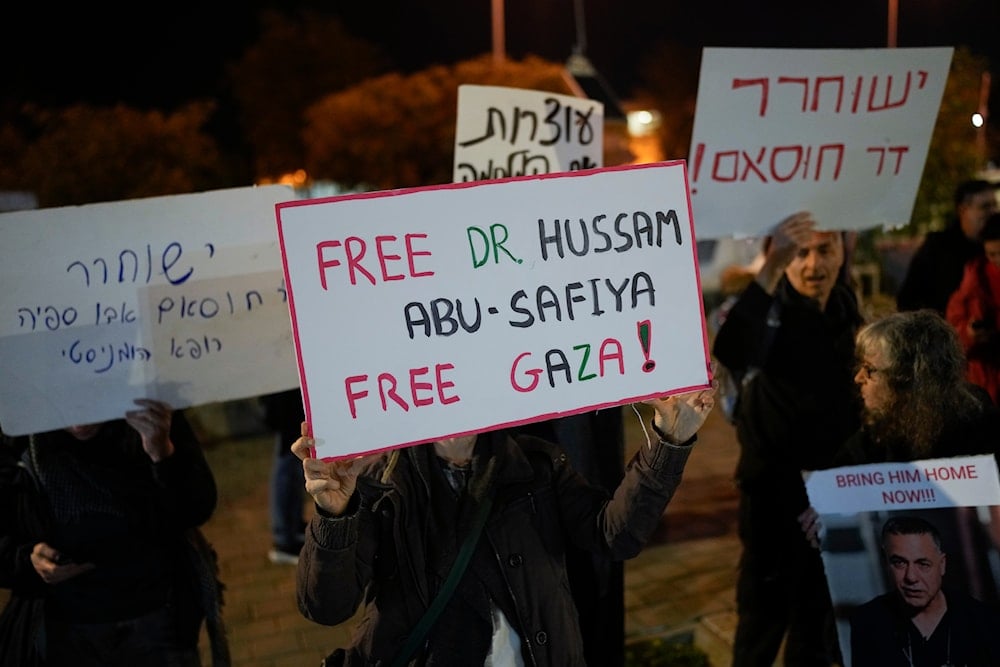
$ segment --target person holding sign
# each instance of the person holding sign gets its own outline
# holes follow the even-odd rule
[[[716,336],[712,353],[726,369],[744,379],[734,417],[741,450],[735,476],[740,490],[738,529],[743,548],[736,592],[738,619],[733,648],[733,667],[771,667],[784,641],[784,664],[791,666],[826,666],[836,661],[832,608],[820,554],[803,540],[797,516],[809,505],[801,471],[829,465],[838,447],[859,427],[859,408],[852,378],[854,335],[862,320],[854,292],[839,278],[845,261],[844,235],[838,231],[821,231],[810,212],[798,212],[783,220],[764,243],[765,258],[755,277],[730,309]]]
[[[943,586],[949,558],[944,549],[941,535],[932,523],[916,516],[895,515],[884,522],[881,533],[882,550],[892,590],[873,599],[855,609],[850,618],[851,667],[912,667],[918,665],[961,665],[969,667],[991,667],[1000,664],[1000,611],[961,591]]]
[[[297,601],[305,618],[330,626],[349,620],[362,604],[365,612],[351,647],[335,650],[325,665],[584,665],[583,642],[563,556],[569,544],[620,560],[637,556],[656,527],[678,485],[698,432],[714,405],[714,388],[646,401],[654,408],[653,427],[659,439],[639,449],[626,468],[625,477],[613,495],[589,483],[574,470],[560,448],[545,440],[504,430],[461,436],[364,457],[326,461],[314,459],[308,422],[292,449],[303,461],[307,491],[317,503],[297,569]]]
[[[967,381],[965,357],[956,330],[932,309],[889,314],[867,324],[858,332],[856,345],[857,371],[855,378],[863,400],[862,427],[843,444],[830,467],[843,467],[877,463],[913,461],[971,455],[992,454],[1000,465],[1000,412],[984,389]],[[996,600],[998,593],[992,576],[986,546],[991,542],[973,508],[955,507],[946,521],[938,519],[938,527],[949,541],[958,543],[960,534],[968,536],[974,543],[962,555],[951,560],[951,570],[963,578],[970,571],[978,572],[979,587],[973,592],[988,600]],[[809,543],[818,548],[819,519],[814,508],[810,507],[798,518]],[[989,508],[996,522],[1000,522],[1000,508]],[[994,539],[992,550],[1000,549],[1000,542]]]
[[[11,589],[11,598],[0,620],[0,654],[18,665],[30,665],[32,651],[47,665],[134,665],[176,667],[201,665],[198,644],[202,621],[207,618],[214,651],[227,658],[228,650],[218,613],[221,602],[211,548],[196,529],[211,517],[217,502],[216,482],[184,414],[157,400],[135,399],[136,408],[126,412],[123,419],[76,426],[10,440],[4,445],[0,474],[0,586]],[[212,607],[207,608],[209,596],[214,596]],[[23,641],[19,650],[11,645]]]
[[[1000,450],[1000,413],[985,390],[966,380],[966,358],[956,331],[946,320],[931,309],[888,314],[866,325],[857,334],[857,370],[855,378],[863,400],[863,427],[848,439],[835,457],[833,467],[981,454],[998,454]]]

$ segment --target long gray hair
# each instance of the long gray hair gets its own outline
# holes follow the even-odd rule
[[[941,433],[947,420],[964,420],[982,410],[981,401],[974,395],[966,381],[966,357],[954,327],[934,310],[925,309],[888,314],[862,327],[856,337],[856,350],[860,358],[879,352],[890,366],[881,370],[893,395],[890,405],[877,415],[866,415],[866,422],[877,436],[908,442],[915,455],[926,454]]]

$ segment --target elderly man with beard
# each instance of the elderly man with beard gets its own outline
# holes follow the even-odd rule
[[[852,667],[912,667],[918,665],[961,665],[969,667],[990,667],[1000,664],[1000,611],[963,592],[945,584],[948,560],[941,535],[931,522],[915,516],[894,515],[884,523],[881,533],[882,549],[891,589],[855,609],[850,618]]]
[[[859,407],[853,382],[854,336],[862,321],[854,293],[840,278],[846,260],[843,232],[820,230],[811,213],[801,211],[783,220],[765,242],[765,260],[755,278],[732,306],[716,335],[712,353],[725,368],[744,380],[734,417],[741,451],[735,477],[740,490],[738,526],[742,547],[736,594],[738,621],[734,640],[732,667],[771,667],[784,641],[784,664],[788,667],[826,667],[837,662],[832,609],[821,558],[802,538],[796,518],[809,504],[800,471],[828,467],[840,445],[859,427]]]

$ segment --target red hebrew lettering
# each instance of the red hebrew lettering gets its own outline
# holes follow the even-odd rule
[[[772,175],[777,182],[785,182],[792,179],[798,170],[803,158],[803,146],[785,146],[775,148],[772,153],[770,167]],[[779,172],[780,164],[790,162],[782,159],[782,154],[790,154],[791,160],[790,159],[791,168],[787,170],[787,175]]]
[[[836,97],[835,112],[840,113],[842,104],[844,92],[844,76],[836,76],[834,77],[817,77],[814,87],[814,93],[810,111],[818,111],[820,104],[821,90],[824,85],[833,83],[836,87]]]
[[[732,88],[737,89],[743,87],[761,85],[761,99],[759,109],[759,116],[763,117],[765,115],[768,102],[769,86],[769,82],[767,78],[758,78],[754,79],[734,79],[732,83]]]
[[[906,82],[901,97],[894,101],[890,101],[890,97],[893,87],[893,76],[889,74],[886,78],[886,82],[882,105],[875,105],[875,98],[878,87],[879,78],[877,75],[872,78],[869,95],[868,106],[868,111],[881,111],[889,109],[901,107],[906,103],[909,94],[912,77],[912,73],[907,71],[905,82]]]
[[[778,85],[787,84],[796,84],[802,86],[802,96],[801,111],[803,112],[807,111],[808,105],[808,77],[788,77],[782,76],[778,78]]]
[[[757,174],[761,182],[768,182],[763,172],[756,167],[755,163],[758,164],[764,161],[766,150],[761,148],[755,160],[753,159],[744,151],[742,153],[746,160],[746,166],[740,179],[742,181],[747,181],[748,174],[752,170]]]
[[[876,171],[876,175],[882,175],[886,153],[896,153],[896,164],[892,175],[898,175],[900,170],[904,154],[909,151],[909,146],[898,146],[894,147],[868,147],[865,152],[873,153],[877,153],[879,157]]]
[[[814,180],[819,181],[822,170],[823,160],[824,153],[828,150],[832,150],[836,151],[836,165],[832,180],[838,180],[842,166],[845,148],[844,144],[827,144],[819,147],[819,157],[817,161],[817,165]]]
[[[824,173],[824,157],[827,157],[826,164],[830,164],[829,153],[833,152],[835,160],[829,178],[834,181],[838,180],[842,169],[845,149],[845,144],[825,144],[817,147],[817,156],[816,167],[811,176],[809,169],[813,147],[796,145],[759,149],[755,158],[744,150],[719,151],[713,157],[711,178],[718,182],[746,182],[752,179],[762,183],[775,182],[786,182],[796,177],[805,180],[819,181]]]

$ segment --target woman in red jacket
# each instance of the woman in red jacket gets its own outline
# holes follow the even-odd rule
[[[984,253],[970,260],[966,265],[961,283],[949,300],[946,312],[947,319],[956,329],[968,359],[968,380],[986,389],[995,403],[1000,404],[1000,213],[995,213],[987,220],[982,233]]]

